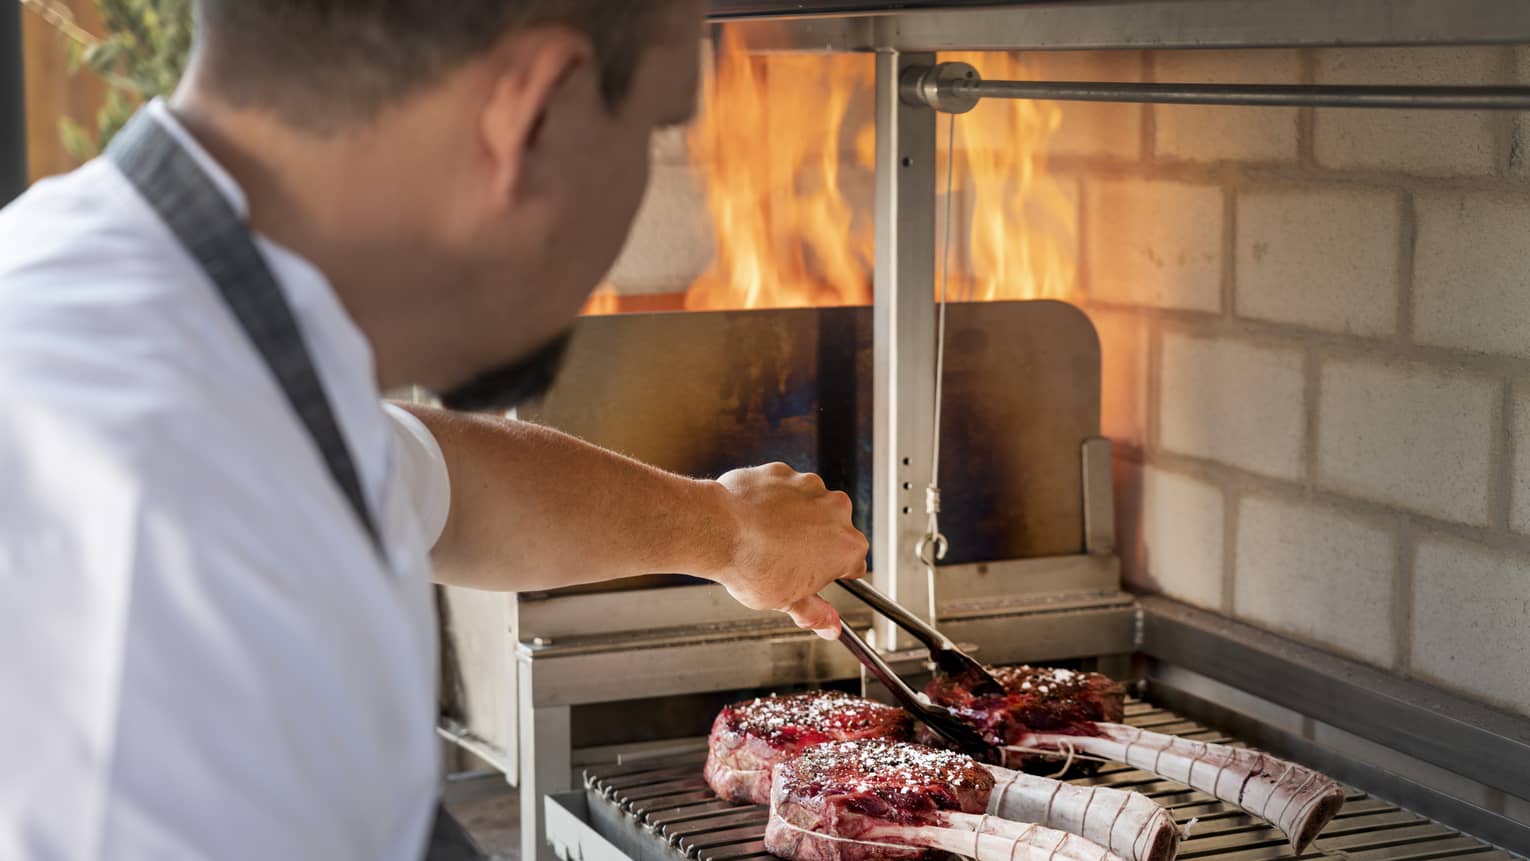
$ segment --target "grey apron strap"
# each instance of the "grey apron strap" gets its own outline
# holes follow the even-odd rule
[[[209,277],[276,378],[287,399],[318,448],[328,468],[381,557],[386,559],[381,537],[361,489],[358,473],[287,301],[254,242],[249,229],[217,187],[167,130],[141,110],[111,142],[107,153]]]
[[[364,497],[357,471],[289,305],[255,244],[248,227],[211,180],[167,130],[151,117],[140,111],[114,139],[106,152],[206,273],[277,380],[288,401],[318,447],[327,466],[381,558],[387,560],[380,533]],[[484,857],[468,835],[443,807],[438,806],[427,846],[426,861],[473,861]]]

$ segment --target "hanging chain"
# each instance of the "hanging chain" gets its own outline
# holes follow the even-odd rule
[[[941,492],[939,480],[943,399],[943,377],[953,214],[955,146],[954,142],[955,114],[948,114],[948,136],[945,193],[945,220],[942,242],[942,255],[938,307],[934,377],[933,423],[930,482],[926,489],[927,528],[925,534],[916,545],[916,552],[925,565],[929,575],[930,611],[934,615],[934,574],[936,564],[946,557],[949,542],[940,531]]]

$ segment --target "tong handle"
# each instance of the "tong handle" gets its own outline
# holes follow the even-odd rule
[[[838,640],[891,692],[895,699],[922,722],[963,750],[974,755],[986,755],[989,751],[988,745],[977,732],[952,715],[944,708],[927,703],[898,676],[878,653],[873,649],[847,624],[842,624]]]
[[[917,639],[933,652],[940,650],[956,650],[957,646],[939,631],[885,595],[865,581],[840,579],[835,582]]]
[[[906,682],[894,672],[877,651],[870,647],[851,627],[848,623],[842,623],[839,640],[904,706],[917,714],[921,714],[924,707],[917,694]]]

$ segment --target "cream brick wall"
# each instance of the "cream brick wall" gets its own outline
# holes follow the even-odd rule
[[[1415,282],[1415,338],[1421,343],[1466,350],[1530,357],[1530,254],[1526,254],[1530,231],[1530,194],[1454,193],[1423,194],[1417,199],[1418,231]]]
[[[1319,186],[1250,191],[1239,195],[1237,206],[1236,313],[1245,317],[1352,334],[1373,336],[1393,334],[1397,328],[1402,210],[1403,196],[1393,191]]]
[[[1083,303],[1097,322],[1105,355],[1105,431],[1122,445],[1122,524],[1130,582],[1291,636],[1530,716],[1530,510],[1530,120],[1463,112],[1202,110],[1155,106],[1145,110],[1146,152],[1122,165],[1123,154],[1057,163],[1056,169],[1085,188],[1080,236]],[[1431,48],[1418,50],[1351,49],[1301,52],[1175,52],[1147,56],[1151,79],[1162,81],[1292,81],[1373,84],[1530,82],[1530,49]]]
[[[1213,312],[1221,309],[1224,194],[1215,186],[1149,181],[1108,179],[1085,183],[1085,229],[1090,296],[1094,301]]]
[[[1317,482],[1322,488],[1440,518],[1482,527],[1490,524],[1490,484],[1493,467],[1493,441],[1499,425],[1500,386],[1492,378],[1412,363],[1389,364],[1367,359],[1327,361],[1321,369],[1317,438]]]
[[[1316,111],[1314,150],[1317,162],[1324,167],[1339,170],[1374,170],[1445,176],[1493,174],[1497,158],[1494,115],[1485,112],[1375,111],[1348,109],[1323,109]],[[1314,79],[1319,84],[1381,85],[1388,84],[1446,85],[1506,83],[1499,74],[1505,59],[1503,49],[1439,47],[1397,49],[1383,48],[1326,50],[1317,52]]]
[[[1416,547],[1413,577],[1412,650],[1411,667],[1416,674],[1443,686],[1522,713],[1530,713],[1530,668],[1525,661],[1530,650],[1530,555],[1483,547],[1479,544],[1443,537],[1428,537]]]
[[[1143,585],[1184,601],[1215,610],[1222,608],[1224,575],[1223,546],[1225,504],[1223,491],[1215,485],[1183,475],[1149,467],[1143,477],[1142,546],[1147,568]]]
[[[1217,107],[1199,106],[1155,106],[1154,152],[1157,157],[1206,161],[1234,160],[1276,162],[1298,159],[1298,111],[1294,108]],[[1231,54],[1220,51],[1186,51],[1164,52],[1153,55],[1154,79],[1166,83],[1218,83],[1295,84],[1301,80],[1301,55],[1297,51],[1279,50]]]
[[[1160,442],[1165,450],[1216,461],[1279,478],[1296,480],[1302,475],[1305,425],[1303,353],[1294,349],[1249,344],[1237,340],[1190,337],[1173,333],[1164,335],[1160,397]]]
[[[1394,531],[1390,524],[1356,516],[1325,505],[1253,495],[1239,500],[1236,539],[1235,613],[1244,619],[1384,667],[1393,665],[1396,652],[1392,600],[1398,556]]]
[[[1145,109],[1142,105],[1081,102],[1055,105],[1061,114],[1061,122],[1048,147],[1050,155],[1066,157],[1097,157],[1120,160],[1136,159],[1141,151]],[[1142,80],[1143,58],[1138,52],[1037,52],[1027,57],[1027,69],[1036,80],[1103,80],[1137,82]]]

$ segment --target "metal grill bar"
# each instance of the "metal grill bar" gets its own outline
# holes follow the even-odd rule
[[[1509,854],[1380,799],[1349,789],[1345,806],[1308,853],[1296,857],[1283,835],[1264,821],[1182,784],[1121,764],[1107,764],[1091,775],[1073,780],[1075,784],[1107,786],[1143,792],[1168,809],[1181,825],[1197,820],[1189,837],[1182,843],[1178,858],[1188,861],[1431,861],[1466,857],[1474,861],[1509,861]],[[769,810],[763,806],[735,806],[717,799],[700,779],[705,753],[700,749],[669,756],[589,767],[584,773],[590,804],[606,803],[667,853],[652,857],[681,861],[762,861],[769,858],[762,841]],[[1134,701],[1127,703],[1125,723],[1181,737],[1241,746],[1240,742],[1150,703]]]

